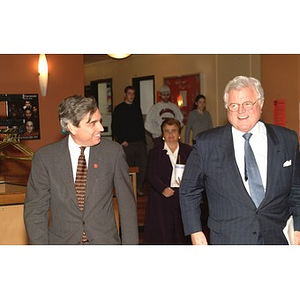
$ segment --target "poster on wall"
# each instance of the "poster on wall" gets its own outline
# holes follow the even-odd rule
[[[7,111],[7,115],[8,127],[12,128],[17,127],[18,129],[20,140],[25,140],[40,139],[40,130],[39,111],[38,94],[0,94],[0,101],[6,101]]]
[[[286,127],[286,100],[284,99],[276,99],[278,100],[274,100],[273,107],[273,116],[274,120],[273,121],[275,125]]]
[[[200,95],[200,72],[199,74],[183,75],[182,76],[166,77],[164,79],[164,83],[170,87],[171,91],[171,96],[170,101],[178,105],[182,112],[184,117],[184,124],[186,124],[187,117],[189,112],[193,109],[194,100],[199,93]]]

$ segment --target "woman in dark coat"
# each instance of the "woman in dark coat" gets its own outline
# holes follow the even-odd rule
[[[179,121],[175,119],[167,119],[161,124],[162,135],[164,142],[150,150],[148,156],[146,179],[150,187],[150,191],[145,215],[144,238],[145,244],[190,244],[190,238],[184,235],[183,227],[179,202],[179,182],[175,179],[175,175],[173,171],[175,163],[185,164],[188,157],[192,149],[190,145],[179,142],[181,129],[181,125]]]

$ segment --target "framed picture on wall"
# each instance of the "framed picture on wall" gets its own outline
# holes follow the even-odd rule
[[[170,101],[178,105],[182,112],[184,117],[184,123],[185,125],[188,114],[193,108],[194,100],[197,95],[201,93],[200,88],[201,90],[201,77],[199,72],[198,74],[184,75],[180,76],[166,77],[164,79],[164,83],[170,87],[171,91],[171,96]]]
[[[40,128],[39,109],[38,94],[0,94],[0,101],[6,101],[7,113],[7,123],[9,128],[17,127],[20,139],[21,140],[25,140],[40,139]]]

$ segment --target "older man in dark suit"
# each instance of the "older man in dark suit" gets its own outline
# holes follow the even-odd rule
[[[80,96],[73,96],[65,99],[59,106],[59,117],[62,130],[70,134],[69,136],[60,141],[42,148],[36,152],[33,159],[31,172],[28,183],[24,214],[26,227],[30,244],[138,244],[138,232],[136,204],[124,152],[120,144],[100,138],[103,130],[101,114],[94,99]],[[121,239],[118,233],[113,206],[113,191],[115,187],[121,224]],[[81,146],[85,157],[85,164],[78,160],[81,152]],[[78,195],[76,182],[77,178],[81,179],[81,189]],[[81,178],[76,171],[78,166],[84,166],[85,171],[80,171]],[[48,222],[49,209],[51,209],[51,215],[49,227]]]
[[[228,119],[230,124],[200,133],[197,137],[195,146],[187,162],[180,190],[180,201],[185,233],[191,236],[194,245],[207,245],[207,239],[202,230],[200,215],[201,192],[205,190],[207,195],[209,210],[208,226],[210,230],[210,244],[288,244],[283,230],[289,217],[293,215],[294,225],[294,244],[300,245],[300,162],[298,140],[297,134],[293,131],[282,127],[263,123],[260,119],[262,109],[264,102],[264,93],[259,81],[250,77],[238,76],[229,82],[225,88],[224,97],[225,106],[228,111]],[[249,146],[249,142],[255,158],[249,158]],[[252,176],[250,171],[255,166],[257,172],[256,176]],[[254,181],[255,187],[251,188]],[[260,189],[260,194],[256,195]]]

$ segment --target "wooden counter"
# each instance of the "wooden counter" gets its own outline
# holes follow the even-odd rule
[[[28,244],[28,240],[23,217],[24,209],[24,201],[26,193],[26,186],[11,184],[3,182],[0,182],[0,245],[24,245]],[[131,177],[132,181],[135,198],[137,201],[136,180],[136,173],[138,172],[138,168],[129,168],[129,173]],[[118,210],[116,198],[114,196],[113,201],[116,221],[118,228],[120,223]]]
[[[23,204],[24,202],[26,191],[26,186],[22,186],[3,182],[4,183],[0,183],[0,205],[15,204]]]
[[[21,245],[28,244],[28,240],[23,217],[24,207],[24,202],[26,190],[26,186],[22,186],[5,183],[0,183],[0,245]]]

